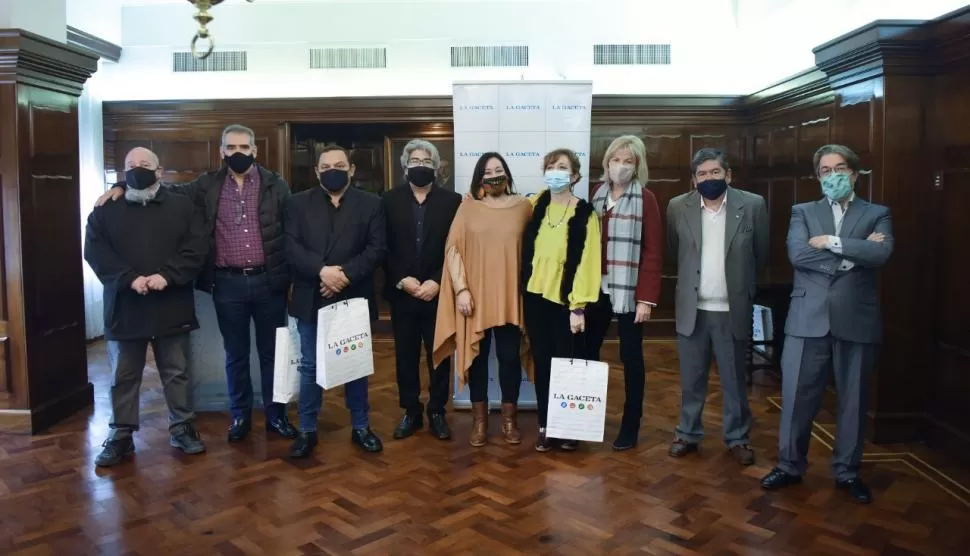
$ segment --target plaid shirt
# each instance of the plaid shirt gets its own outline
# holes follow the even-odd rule
[[[258,168],[254,164],[244,176],[241,192],[231,172],[227,172],[226,178],[221,188],[215,226],[215,267],[246,268],[264,265],[265,259],[258,213],[260,181]]]

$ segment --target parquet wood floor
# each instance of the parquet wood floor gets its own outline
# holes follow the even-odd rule
[[[142,402],[142,430],[137,433],[135,461],[109,470],[98,470],[92,464],[107,431],[109,378],[103,344],[90,346],[91,376],[96,388],[96,408],[36,437],[0,436],[0,555],[167,555],[440,554],[457,555],[554,554],[853,555],[970,555],[970,490],[940,472],[923,455],[868,446],[864,471],[877,499],[871,506],[860,506],[833,489],[827,465],[830,452],[822,442],[814,441],[806,484],[775,493],[762,492],[757,481],[772,467],[776,453],[779,389],[775,378],[757,372],[751,394],[758,464],[742,469],[720,444],[720,391],[713,373],[705,419],[708,435],[700,454],[677,461],[665,454],[678,413],[679,390],[675,344],[668,342],[645,342],[648,369],[647,402],[640,446],[630,452],[614,453],[605,445],[585,445],[578,453],[537,454],[533,449],[535,418],[527,413],[521,421],[526,440],[519,446],[507,446],[498,439],[498,415],[491,416],[492,442],[478,450],[467,445],[470,415],[458,410],[449,415],[456,439],[443,443],[423,434],[399,442],[390,438],[398,413],[391,342],[377,343],[378,372],[371,386],[372,423],[386,443],[383,454],[363,455],[350,445],[348,417],[340,391],[326,394],[321,443],[314,459],[293,463],[285,457],[290,442],[257,432],[246,442],[229,446],[225,441],[226,415],[205,414],[198,421],[209,452],[200,456],[185,456],[168,446],[165,407],[156,373],[146,372]],[[604,350],[614,368],[611,380],[608,443],[618,427],[622,382],[616,343]],[[829,439],[831,416],[820,417],[817,439]]]

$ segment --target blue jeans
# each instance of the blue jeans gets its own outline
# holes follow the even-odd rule
[[[317,423],[322,404],[323,391],[316,381],[316,356],[317,324],[316,320],[310,321],[299,319],[297,323],[301,347],[301,362],[299,369],[301,377],[298,407],[299,415],[299,428],[301,432],[313,432],[317,430]],[[354,429],[364,429],[369,428],[368,377],[364,377],[345,384],[345,403],[351,417],[351,424]]]
[[[234,418],[250,419],[253,406],[253,391],[250,366],[251,338],[250,323],[254,322],[256,343],[260,366],[260,380],[264,412],[267,420],[279,418],[285,414],[285,405],[272,402],[273,388],[276,328],[286,326],[286,291],[274,291],[269,288],[268,273],[250,276],[217,271],[213,296],[213,300],[226,355],[226,372],[231,412]]]

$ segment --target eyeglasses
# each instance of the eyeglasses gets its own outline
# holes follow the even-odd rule
[[[408,167],[422,166],[429,167],[433,167],[434,163],[432,159],[422,159],[412,158],[408,160]]]
[[[818,173],[820,177],[825,177],[833,173],[843,174],[847,173],[851,173],[850,168],[844,164],[840,164],[833,168],[827,167],[820,167]]]

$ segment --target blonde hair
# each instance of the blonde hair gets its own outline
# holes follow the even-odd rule
[[[625,148],[629,149],[633,155],[636,161],[633,178],[643,186],[647,186],[649,178],[649,174],[646,156],[646,150],[643,142],[639,137],[632,135],[623,135],[613,140],[605,152],[603,160],[603,175],[600,179],[605,182],[609,182],[609,161],[617,152]]]

